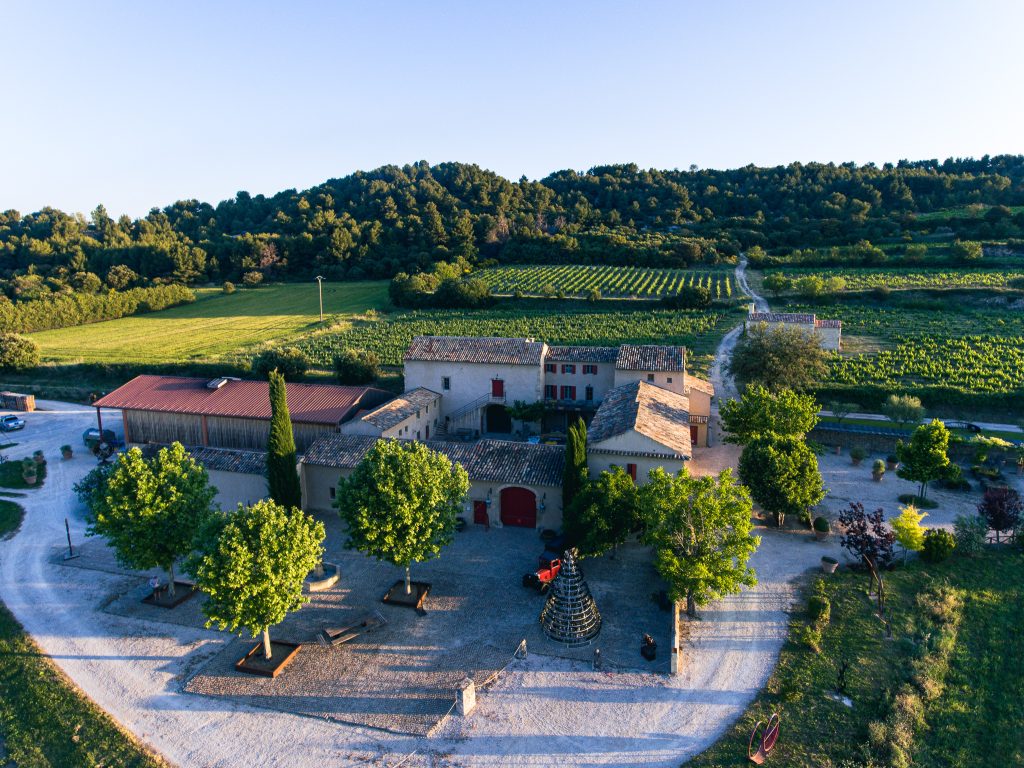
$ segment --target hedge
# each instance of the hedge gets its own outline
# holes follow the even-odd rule
[[[99,294],[71,293],[45,299],[17,303],[7,302],[0,304],[0,332],[24,333],[68,327],[118,318],[139,313],[162,310],[173,306],[195,301],[195,292],[184,286],[175,284],[144,288],[135,288],[124,291],[111,291]]]

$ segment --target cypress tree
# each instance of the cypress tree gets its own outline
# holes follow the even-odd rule
[[[582,419],[578,421],[569,427],[566,444],[565,463],[563,474],[562,502],[563,518],[563,530],[567,532],[574,529],[571,521],[567,519],[573,501],[585,487],[588,481],[588,475],[586,445],[586,426]]]
[[[286,509],[301,506],[301,488],[296,466],[296,450],[288,406],[284,377],[275,370],[269,373],[269,392],[271,407],[271,421],[268,442],[267,467],[268,490],[270,498]]]

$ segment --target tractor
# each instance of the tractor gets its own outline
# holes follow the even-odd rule
[[[542,555],[540,566],[536,572],[525,574],[522,579],[522,583],[524,587],[530,587],[536,589],[539,594],[546,594],[555,578],[559,573],[561,566],[561,559],[557,558],[549,559]]]

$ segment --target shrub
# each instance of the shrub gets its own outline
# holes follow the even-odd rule
[[[816,653],[821,653],[822,631],[817,625],[809,624],[802,628],[800,632],[800,641]]]
[[[254,357],[252,363],[252,371],[265,379],[272,370],[276,370],[283,375],[287,381],[297,381],[305,374],[309,367],[309,360],[302,351],[294,347],[265,350]]]
[[[986,541],[988,530],[988,523],[979,515],[958,515],[954,522],[954,535],[957,551],[966,556],[973,556],[982,552]]]
[[[38,346],[34,341],[14,333],[2,333],[0,337],[0,370],[11,371],[23,371],[32,369],[38,366],[40,359]]]
[[[233,282],[228,281],[224,281],[222,288],[224,294],[232,294],[236,291],[236,287]]]
[[[872,468],[873,473],[884,474],[886,470],[886,465],[884,461],[880,459],[876,459],[873,463]]]
[[[986,489],[982,502],[977,505],[978,512],[985,520],[990,528],[996,532],[997,543],[1001,532],[1016,529],[1024,519],[1024,502],[1016,490],[1006,487],[995,487]]]
[[[368,384],[376,380],[379,375],[380,359],[374,352],[349,348],[344,348],[333,358],[333,366],[338,380],[341,384],[352,385]]]
[[[944,561],[949,558],[956,545],[954,535],[943,529],[929,529],[925,535],[922,556],[927,562],[936,563]]]
[[[830,621],[831,604],[829,599],[826,594],[824,580],[818,579],[815,585],[814,593],[808,601],[808,614],[811,621],[818,629],[823,629]]]
[[[703,286],[684,286],[674,295],[667,295],[661,299],[662,306],[672,309],[705,309],[711,305],[711,293],[709,289]]]
[[[897,497],[900,502],[906,505],[912,505],[920,509],[934,509],[938,507],[938,503],[930,499],[923,498],[915,494],[901,494]]]
[[[596,302],[601,300],[602,296],[601,292],[598,288],[593,288],[588,291],[587,297],[588,302]]]
[[[828,519],[823,516],[819,516],[814,519],[813,527],[815,531],[826,533],[830,532],[830,525]]]
[[[256,287],[262,283],[263,279],[263,273],[256,271],[249,271],[244,273],[242,279],[243,284],[247,287],[252,288]]]
[[[857,461],[861,461],[868,456],[867,451],[863,448],[859,446],[856,446],[850,450],[850,455],[851,459]]]

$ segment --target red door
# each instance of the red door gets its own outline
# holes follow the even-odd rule
[[[690,425],[690,430],[691,444],[694,446],[699,446],[699,433],[697,425]]]
[[[492,397],[500,398],[504,397],[504,384],[503,380],[499,379],[492,379]]]
[[[486,501],[482,500],[474,500],[474,524],[484,525],[489,527],[489,518]]]
[[[519,487],[504,488],[500,493],[500,515],[503,525],[519,527],[536,528],[536,495],[528,489]]]

